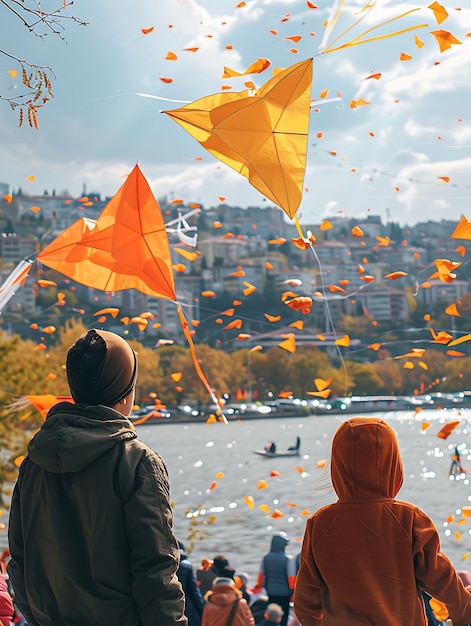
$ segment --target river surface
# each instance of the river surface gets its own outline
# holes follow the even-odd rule
[[[169,469],[176,535],[188,547],[190,559],[196,569],[204,558],[212,559],[216,554],[225,554],[236,571],[249,574],[249,587],[255,584],[261,558],[269,549],[273,532],[285,531],[291,539],[286,552],[295,555],[299,553],[307,515],[323,505],[336,500],[329,478],[329,459],[332,437],[341,422],[350,416],[328,415],[297,418],[277,418],[213,424],[158,424],[137,426],[139,438],[161,454]],[[468,478],[451,481],[447,475],[455,445],[464,444],[469,448],[461,452],[462,465],[471,472],[471,409],[423,411],[417,414],[412,411],[368,415],[385,418],[397,433],[404,464],[404,484],[397,497],[419,506],[433,519],[440,534],[443,550],[459,570],[471,568],[471,517],[462,516],[461,507],[471,506],[471,490]],[[300,457],[265,458],[252,453],[270,441],[275,441],[280,450],[293,444],[298,435],[301,439]],[[445,441],[435,435],[444,424],[457,419],[461,423]],[[2,549],[7,545],[6,528],[0,530],[0,545]],[[1,521],[7,524],[8,511],[4,509]],[[281,516],[272,518],[273,511],[280,511]],[[431,425],[422,431],[423,421]]]
[[[162,455],[169,469],[172,500],[174,504],[174,528],[179,539],[188,547],[193,565],[198,568],[203,557],[211,559],[217,554],[224,554],[236,571],[249,573],[249,587],[255,584],[261,558],[267,552],[274,532],[285,531],[291,539],[286,552],[294,555],[299,552],[307,515],[323,505],[335,501],[329,475],[329,459],[332,437],[341,421],[351,416],[331,415],[282,419],[278,418],[213,424],[179,424],[143,425],[138,427],[139,438]],[[448,474],[454,447],[459,444],[467,444],[461,458],[463,467],[468,468],[471,476],[471,409],[457,410],[369,414],[387,420],[397,433],[404,464],[404,484],[397,498],[418,505],[433,519],[440,533],[442,548],[458,569],[471,569],[471,518],[462,516],[461,507],[471,506],[471,491],[468,479],[450,480]],[[269,441],[275,441],[280,450],[295,443],[297,435],[301,438],[301,455],[297,457],[263,458],[252,451],[261,448]],[[460,424],[446,440],[437,437],[437,433],[445,422],[459,420]],[[421,429],[423,421],[431,425],[425,430]]]

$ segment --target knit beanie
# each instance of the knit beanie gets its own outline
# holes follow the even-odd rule
[[[120,336],[112,332],[92,329],[80,337],[67,353],[66,369],[68,382],[73,399],[77,403],[112,407],[131,392],[136,383],[137,373],[137,362],[135,354],[130,345]]]

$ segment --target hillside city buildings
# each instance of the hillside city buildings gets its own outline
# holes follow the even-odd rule
[[[444,219],[439,222],[424,221],[404,228],[395,223],[383,224],[379,216],[369,215],[364,221],[340,216],[329,218],[332,228],[325,230],[321,224],[302,224],[304,233],[310,231],[315,237],[314,250],[297,248],[290,240],[300,237],[293,223],[285,221],[283,212],[276,207],[242,209],[237,207],[222,205],[208,209],[204,207],[189,220],[196,229],[198,258],[190,262],[178,253],[179,249],[190,250],[175,232],[168,234],[173,262],[179,271],[174,271],[177,297],[189,320],[195,320],[195,341],[214,343],[222,335],[208,322],[222,316],[221,312],[235,300],[245,300],[243,332],[254,334],[245,345],[276,345],[284,334],[293,330],[287,324],[300,316],[283,304],[282,295],[288,293],[313,297],[313,305],[301,341],[316,343],[316,332],[331,332],[331,325],[345,315],[366,315],[380,323],[400,323],[410,318],[412,301],[424,307],[433,307],[438,300],[448,304],[458,301],[471,290],[470,269],[459,272],[457,278],[448,284],[431,278],[435,270],[434,261],[439,258],[461,263],[463,259],[456,250],[460,242],[450,238],[457,222]],[[21,189],[10,194],[9,184],[0,182],[0,283],[21,259],[35,259],[35,255],[66,228],[82,217],[96,219],[108,201],[97,193],[84,195],[79,199],[55,192],[34,196],[24,194]],[[59,291],[69,293],[62,316],[91,315],[102,307],[118,307],[122,314],[131,318],[145,311],[154,315],[158,323],[147,328],[146,334],[157,340],[163,337],[168,341],[183,342],[182,331],[174,303],[132,290],[109,294],[73,282],[61,275],[34,264],[30,276],[1,313],[3,322],[21,335],[21,322],[47,315],[52,302],[45,302],[37,288],[38,271],[45,270],[41,276],[56,280]],[[159,200],[166,224],[191,209],[172,204],[164,198]],[[275,315],[282,315],[287,327],[273,329],[262,315],[262,311]],[[396,280],[385,279],[387,273],[401,271],[408,275]],[[236,340],[237,332],[224,335],[224,347]],[[250,300],[242,295],[248,284],[256,288]],[[351,233],[354,226],[358,226],[364,235],[356,237]],[[252,305],[261,315],[247,315]],[[214,293],[211,298],[203,298],[202,292]]]

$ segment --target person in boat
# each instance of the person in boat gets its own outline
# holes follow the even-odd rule
[[[269,442],[265,447],[265,451],[275,454],[277,450],[275,442]]]
[[[295,445],[289,447],[288,450],[289,451],[299,451],[300,445],[300,438],[301,437],[297,436]]]
[[[449,476],[458,476],[465,472],[461,464],[460,453],[460,445],[456,445],[452,457],[452,461],[449,472]]]

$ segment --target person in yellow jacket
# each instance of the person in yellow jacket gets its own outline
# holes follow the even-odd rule
[[[294,610],[301,626],[427,626],[422,590],[444,603],[455,626],[471,625],[471,592],[466,589],[451,562],[441,550],[438,532],[432,520],[415,505],[395,499],[403,482],[403,467],[397,438],[392,428],[382,419],[357,417],[346,421],[338,429],[333,439],[331,457],[331,479],[339,500],[318,510],[308,519],[304,535],[294,597]]]

